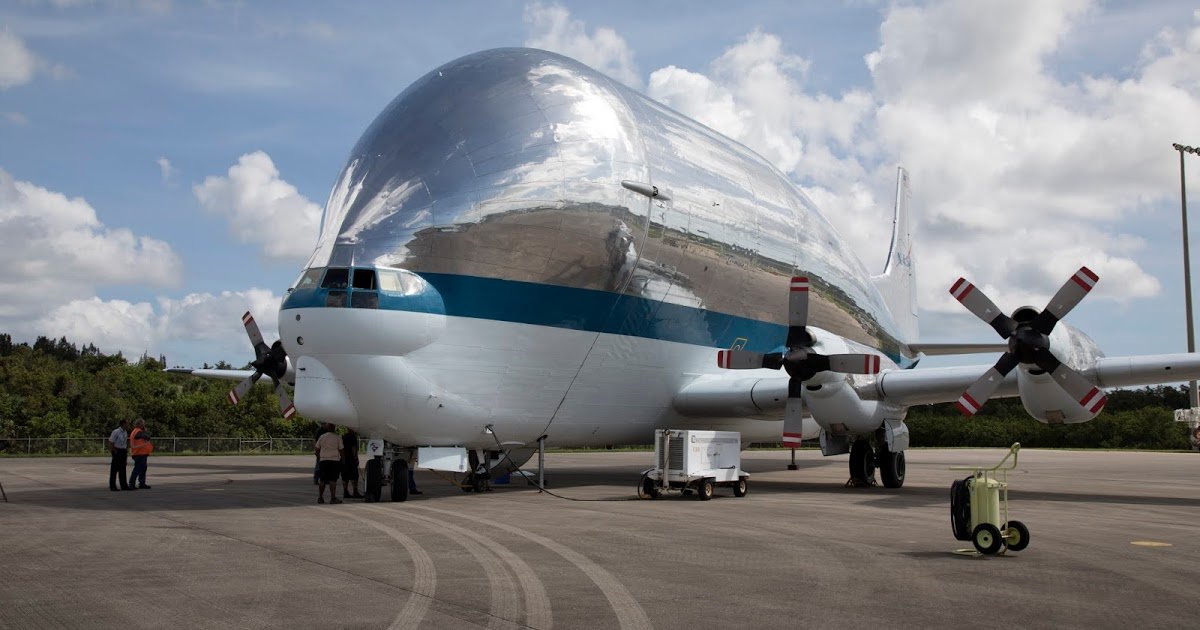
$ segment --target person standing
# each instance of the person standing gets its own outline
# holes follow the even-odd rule
[[[318,503],[325,503],[324,496],[325,488],[328,484],[330,495],[330,503],[337,504],[343,502],[336,497],[337,483],[341,466],[342,456],[342,441],[331,423],[325,423],[326,431],[319,436],[315,443],[315,449],[319,464],[320,481],[318,495]]]
[[[146,482],[147,460],[153,449],[153,445],[148,434],[145,429],[145,420],[139,417],[135,422],[133,431],[129,434],[129,451],[134,463],[132,472],[129,478],[129,485],[138,489],[150,489]]]
[[[346,433],[342,437],[342,467],[341,474],[343,482],[343,497],[350,498],[363,498],[358,489],[359,471],[359,460],[358,456],[359,436],[352,428],[348,428]],[[353,494],[349,489],[353,484]]]
[[[108,439],[107,444],[109,450],[112,455],[110,466],[109,486],[111,491],[128,490],[134,489],[129,486],[126,477],[126,471],[128,448],[127,420],[122,419],[117,428],[113,430]],[[116,485],[119,480],[120,488]]]

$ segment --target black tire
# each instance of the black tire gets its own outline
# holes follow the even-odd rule
[[[648,477],[643,477],[641,488],[642,495],[651,499],[655,499],[658,498],[660,493],[655,480]]]
[[[851,447],[849,464],[851,477],[862,484],[871,485],[875,476],[875,459],[869,441],[865,439],[857,439]]]
[[[715,486],[713,481],[709,479],[704,479],[699,484],[697,492],[698,498],[702,501],[707,501],[713,499]]]
[[[1006,543],[1009,550],[1016,551],[1020,551],[1024,549],[1028,546],[1030,539],[1029,529],[1021,521],[1010,520],[1007,525],[1007,532]]]
[[[407,500],[409,492],[408,481],[408,468],[407,461],[402,459],[393,460],[391,471],[390,498],[392,502],[403,502]]]
[[[951,489],[951,518],[952,530],[956,539],[962,541],[967,541],[971,539],[971,534],[969,526],[971,515],[969,483],[973,477],[967,477],[953,482]]]
[[[365,494],[365,501],[369,503],[380,501],[381,497],[383,481],[382,460],[376,456],[367,461],[365,468],[366,483]]]
[[[748,483],[746,478],[742,477],[735,482],[733,487],[734,497],[744,497],[748,492]]]
[[[878,453],[880,476],[885,487],[890,488],[899,488],[903,486],[905,478],[905,455],[903,451],[895,452],[891,452],[885,448],[881,448]]]
[[[998,528],[990,523],[980,523],[972,532],[972,541],[976,550],[982,554],[987,555],[992,555],[1000,551],[1003,545],[1004,541]]]

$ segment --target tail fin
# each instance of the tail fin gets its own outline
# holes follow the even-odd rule
[[[910,192],[908,172],[900,166],[898,172],[892,239],[887,261],[883,273],[872,278],[883,297],[897,325],[904,342],[915,342],[918,337],[918,320],[916,298],[915,263],[912,245],[911,223],[909,209]]]

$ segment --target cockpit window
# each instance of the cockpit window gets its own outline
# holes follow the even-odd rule
[[[385,292],[404,295],[418,294],[422,289],[422,283],[415,275],[407,271],[395,269],[385,269],[381,268],[377,270],[378,274],[379,289]]]
[[[316,288],[320,282],[321,276],[325,269],[323,268],[306,269],[294,285],[294,289],[309,289]]]
[[[322,288],[333,289],[342,289],[347,288],[349,279],[349,270],[345,268],[329,268],[326,272],[324,279],[321,285]]]
[[[374,269],[355,269],[353,279],[353,289],[367,289],[372,290],[376,288],[375,283],[375,273]]]

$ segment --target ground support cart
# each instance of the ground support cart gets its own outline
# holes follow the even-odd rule
[[[1008,486],[1007,473],[1016,467],[1020,443],[1014,443],[999,464],[990,468],[976,467],[954,467],[950,470],[972,470],[972,475],[954,482],[951,487],[951,524],[956,540],[971,541],[978,552],[987,555],[995,554],[1004,548],[1018,552],[1028,546],[1030,537],[1028,528],[1019,521],[1009,519],[1007,490]],[[1004,466],[1011,457],[1011,465]]]
[[[718,486],[731,487],[735,496],[742,497],[748,493],[748,474],[740,469],[741,440],[739,432],[664,429],[655,432],[655,467],[644,472],[639,487],[639,497],[657,498],[671,492],[695,493],[700,500],[710,500]]]

